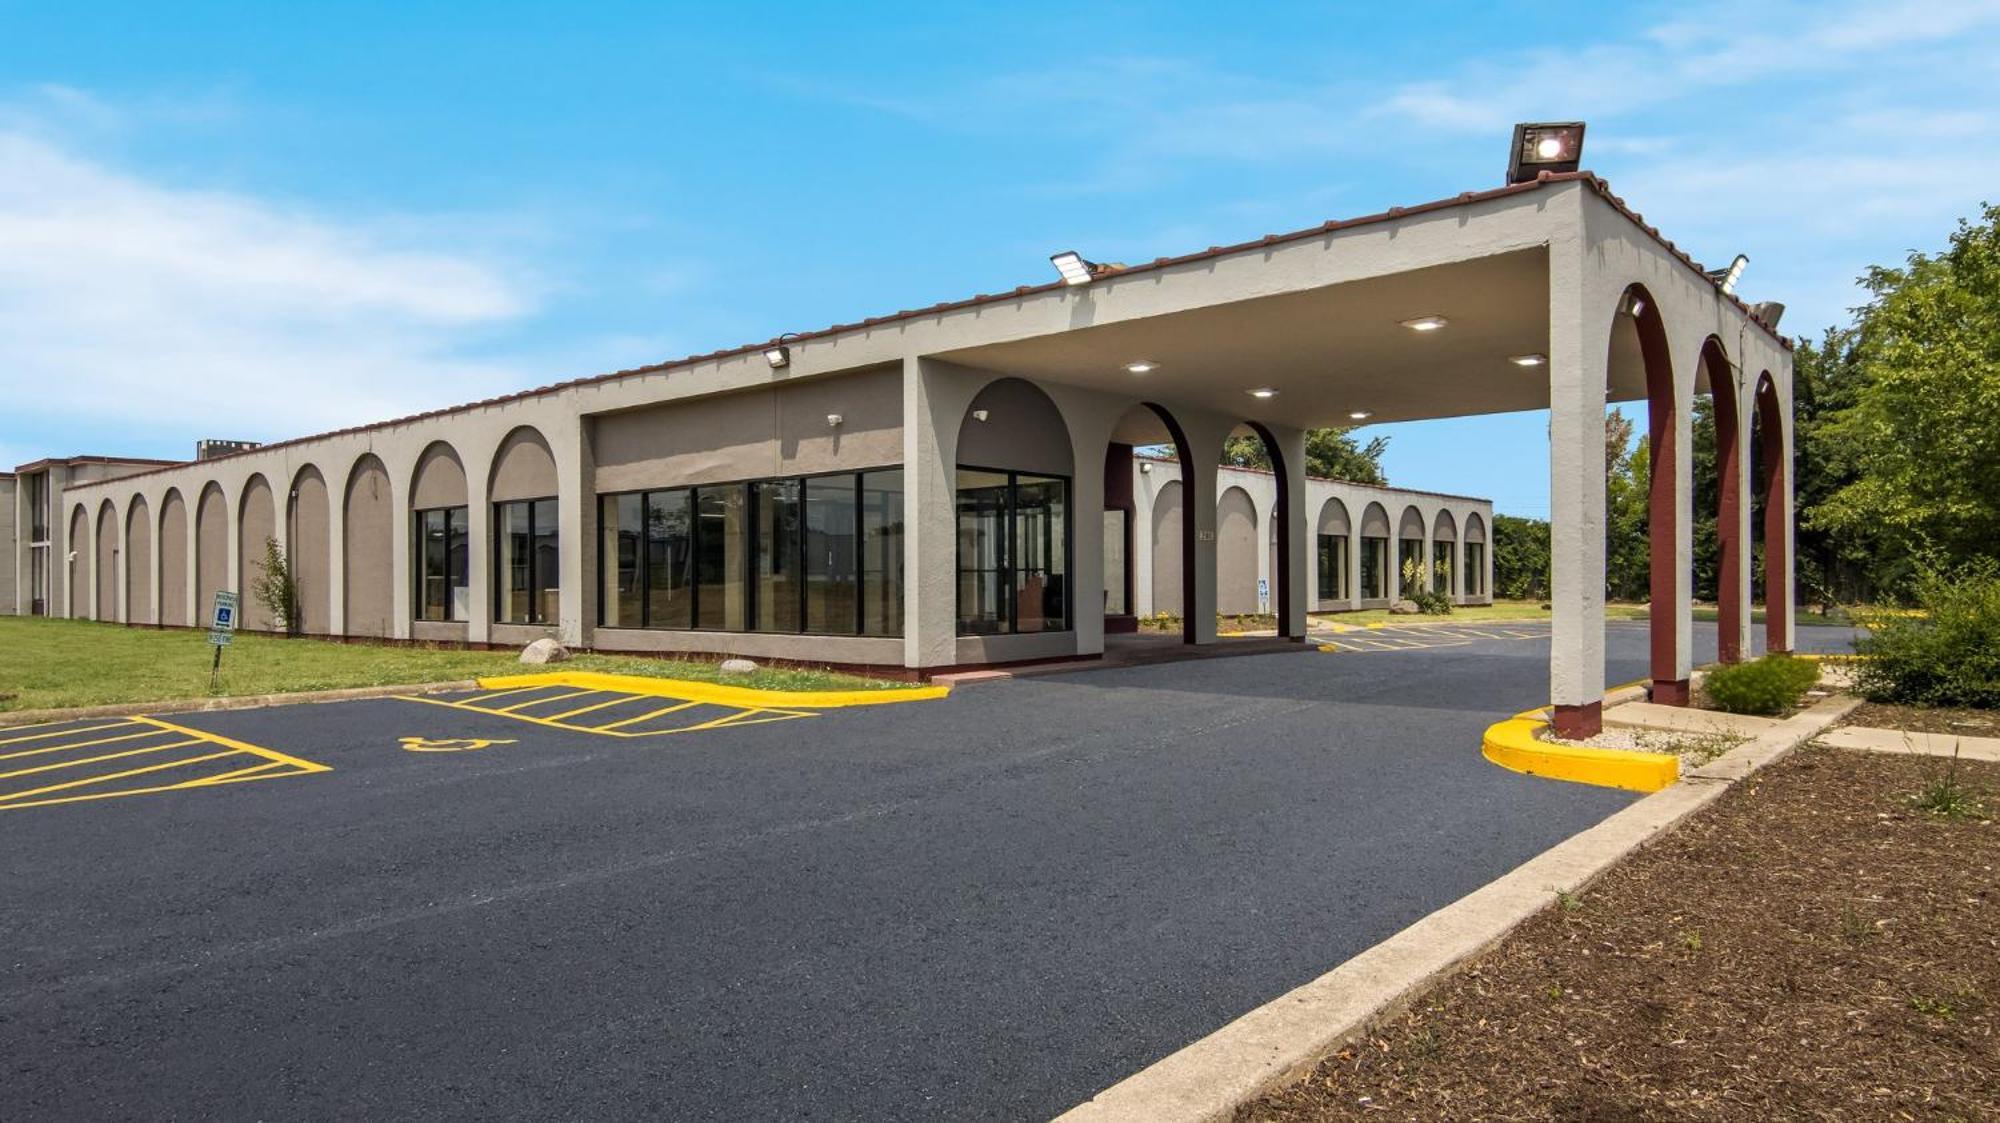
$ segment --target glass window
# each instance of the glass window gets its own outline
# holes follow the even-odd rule
[[[1463,571],[1461,577],[1462,594],[1466,596],[1478,596],[1484,593],[1483,583],[1485,574],[1484,543],[1476,542],[1467,542],[1464,546]]]
[[[745,630],[748,526],[744,485],[699,488],[695,494],[696,530],[697,628],[739,631]]]
[[[1435,541],[1433,545],[1431,570],[1433,593],[1449,594],[1452,564],[1453,542],[1447,541]]]
[[[1401,577],[1400,585],[1401,595],[1406,597],[1421,589],[1424,575],[1423,542],[1421,538],[1404,538],[1399,540],[1398,571]]]
[[[957,475],[957,515],[958,621],[960,634],[995,634],[1011,630],[1007,596],[1009,585],[1006,567],[1010,479],[1007,474],[960,468]]]
[[[799,513],[800,483],[796,480],[764,481],[750,485],[756,520],[755,559],[755,630],[793,633],[800,630],[801,592],[801,531]]]
[[[467,507],[455,507],[417,511],[414,516],[417,539],[417,581],[415,618],[424,621],[461,621],[469,617],[468,548],[468,526]]]
[[[1347,600],[1348,540],[1345,535],[1324,535],[1318,535],[1318,577],[1319,597],[1323,600]]]
[[[555,499],[504,502],[495,505],[495,553],[497,621],[503,623],[544,624],[555,622],[559,611],[559,572],[558,507]]]
[[[861,539],[862,599],[861,631],[868,635],[901,635],[904,629],[903,612],[905,548],[904,544],[903,475],[901,469],[865,473],[862,477],[862,514]]]
[[[1068,626],[1066,479],[1017,476],[1014,493],[1014,536],[1012,548],[1016,619],[1014,631],[1023,633],[1066,630]]]
[[[804,529],[805,631],[824,634],[854,634],[859,626],[857,511],[857,477],[850,475],[811,478],[804,482]]]
[[[643,495],[605,496],[600,502],[600,549],[604,562],[606,579],[601,583],[599,623],[607,627],[634,628],[644,626],[643,558]]]
[[[646,528],[644,562],[646,593],[645,627],[684,630],[694,627],[695,552],[690,505],[691,493],[685,489],[648,493],[645,497]]]
[[[1387,595],[1388,539],[1381,537],[1364,537],[1362,541],[1361,574],[1362,597],[1366,599],[1385,599]]]

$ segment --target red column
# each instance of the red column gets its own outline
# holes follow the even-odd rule
[[[1742,661],[1741,646],[1743,602],[1741,519],[1742,486],[1738,437],[1736,396],[1726,361],[1709,365],[1716,435],[1716,467],[1718,487],[1717,527],[1718,549],[1718,658],[1725,665]]]

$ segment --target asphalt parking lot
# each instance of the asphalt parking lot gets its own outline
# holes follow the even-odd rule
[[[1,920],[0,1071],[10,1118],[596,1117],[881,1119],[1045,1118],[1304,981],[1637,797],[1501,771],[1478,756],[1478,732],[1497,717],[1545,700],[1547,640],[1534,634],[1407,648],[1273,654],[1035,677],[960,687],[949,700],[822,712],[701,707],[555,689],[232,711],[105,729],[0,730],[0,827]],[[45,791],[60,771],[13,772],[129,750],[90,769],[174,766],[109,781],[132,792],[56,803],[91,786]],[[1612,626],[1612,681],[1644,672],[1644,628]],[[1838,648],[1846,634],[1801,628],[1803,645]]]

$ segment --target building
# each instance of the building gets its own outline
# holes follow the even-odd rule
[[[11,488],[0,484],[0,544],[6,546],[6,560],[0,563],[0,610],[15,614],[91,617],[90,610],[74,611],[71,598],[73,588],[82,588],[87,598],[99,591],[91,586],[87,557],[80,571],[70,542],[98,541],[98,535],[67,534],[57,515],[67,510],[65,495],[71,487],[99,483],[174,464],[167,460],[85,456],[41,460],[20,466],[14,471]],[[118,527],[101,528],[103,541],[110,542],[113,556],[117,554]]]
[[[189,463],[64,484],[50,529],[70,560],[47,600],[69,615],[175,625],[200,624],[216,589],[250,589],[267,538],[285,545],[304,591],[299,618],[307,633],[516,645],[547,634],[595,650],[717,652],[928,670],[1100,653],[1107,629],[1107,536],[1089,524],[1129,504],[1121,547],[1132,552],[1145,472],[1133,449],[1169,446],[1178,465],[1214,465],[1232,431],[1256,432],[1275,466],[1257,537],[1280,631],[1301,639],[1320,590],[1316,568],[1324,521],[1302,472],[1306,428],[1548,408],[1550,445],[1492,452],[1549,458],[1555,592],[1550,694],[1564,732],[1593,731],[1603,690],[1603,433],[1606,401],[1646,400],[1653,451],[1653,676],[1657,698],[1683,698],[1691,667],[1692,486],[1689,420],[1696,394],[1710,394],[1719,418],[1724,657],[1750,650],[1751,487],[1763,489],[1769,647],[1791,646],[1790,348],[1769,323],[1636,215],[1589,172],[1546,173],[1504,187],[1124,268],[1058,255],[1062,279]],[[1178,574],[1187,643],[1215,643],[1215,612],[1242,595],[1219,538],[1241,532],[1216,471],[1180,478]],[[1361,593],[1360,542],[1416,537],[1403,512],[1345,502],[1352,593]],[[1164,565],[1154,550],[1149,581],[1126,586],[1159,601]],[[1440,541],[1437,511],[1416,503],[1426,545]],[[247,626],[272,624],[246,597]],[[1472,542],[1454,511],[1449,542]]]

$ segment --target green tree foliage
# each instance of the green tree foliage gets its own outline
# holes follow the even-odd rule
[[[266,608],[276,629],[288,634],[297,634],[300,630],[298,589],[294,574],[284,551],[275,538],[266,538],[264,559],[257,564],[262,573],[253,582],[252,594]]]
[[[1806,513],[1805,524],[1861,548],[1908,558],[1927,556],[1949,566],[1992,554],[2000,538],[2000,207],[1988,206],[1979,224],[1961,222],[1945,252],[1935,256],[1912,252],[1903,268],[1874,267],[1862,279],[1872,298],[1858,312],[1849,360],[1860,367],[1851,402],[1824,420],[1812,453],[1825,457],[1839,485]]]
[[[1650,485],[1650,445],[1645,437],[1633,441],[1634,423],[1619,410],[1613,410],[1605,419],[1606,507],[1606,595],[1614,600],[1644,600],[1649,590],[1648,492]]]
[[[1308,429],[1305,435],[1307,475],[1364,484],[1387,485],[1380,462],[1389,441],[1386,436],[1376,436],[1364,445],[1357,441],[1349,428]],[[1253,433],[1230,437],[1224,445],[1221,463],[1225,466],[1270,470],[1271,462],[1262,440]]]
[[[1551,533],[1549,521],[1495,513],[1492,526],[1493,538],[1494,593],[1502,599],[1538,600],[1548,598],[1550,589]]]

